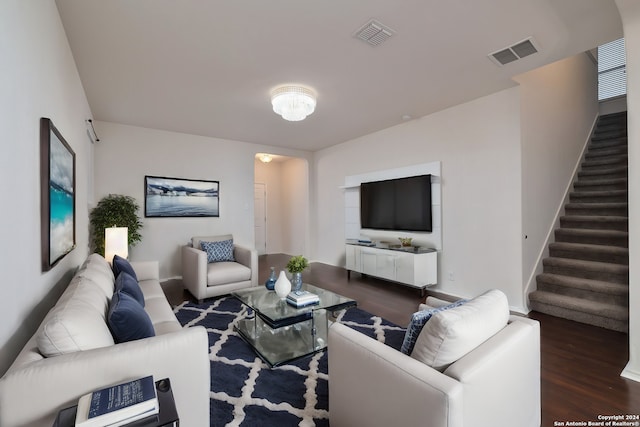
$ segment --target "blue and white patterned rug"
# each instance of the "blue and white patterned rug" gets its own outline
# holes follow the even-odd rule
[[[207,329],[209,337],[211,368],[210,416],[212,426],[246,427],[267,426],[329,426],[328,389],[328,371],[326,350],[272,369],[268,367],[240,337],[234,330],[234,324],[247,315],[247,308],[232,296],[206,300],[202,305],[185,302],[175,308],[176,316],[184,327],[202,325]],[[340,312],[336,320],[397,349],[401,346],[406,329],[357,308]]]

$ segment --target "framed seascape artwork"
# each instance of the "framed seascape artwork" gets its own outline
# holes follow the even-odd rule
[[[150,176],[145,176],[145,217],[219,217],[219,182],[199,180]]]
[[[41,180],[41,248],[42,270],[46,272],[75,248],[75,153],[60,133],[49,118],[40,118],[40,158]]]

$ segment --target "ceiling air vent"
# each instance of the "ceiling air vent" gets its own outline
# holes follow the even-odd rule
[[[538,50],[532,38],[529,38],[525,40],[493,53],[489,55],[490,59],[499,65],[504,65],[538,52]]]
[[[378,46],[392,36],[395,32],[388,27],[375,20],[371,20],[358,30],[356,32],[354,36],[360,39],[373,46]]]

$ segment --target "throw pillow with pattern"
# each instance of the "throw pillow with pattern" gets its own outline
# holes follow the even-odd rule
[[[233,253],[233,239],[211,242],[201,241],[201,249],[207,253],[207,261],[208,263],[229,261],[233,262],[235,259]]]
[[[462,299],[451,304],[440,307],[420,311],[413,314],[408,327],[407,328],[401,349],[402,353],[409,355],[412,353],[419,335],[425,325],[436,313],[456,307],[460,306],[468,300]]]

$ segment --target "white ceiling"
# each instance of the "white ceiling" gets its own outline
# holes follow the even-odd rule
[[[401,123],[403,114],[416,118],[514,85],[512,76],[584,51],[622,36],[620,18],[614,0],[353,0],[331,1],[285,0],[56,0],[62,19],[95,120],[313,151]],[[271,111],[269,91],[282,83],[302,83],[318,91],[317,110],[303,122],[287,122]],[[541,52],[499,68],[486,55],[533,36]],[[394,30],[395,35],[375,48],[354,37],[354,32],[373,17]]]

